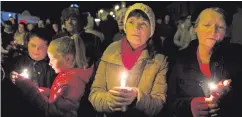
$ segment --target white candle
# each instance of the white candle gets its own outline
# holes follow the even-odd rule
[[[121,75],[121,87],[126,87],[127,73],[126,72],[122,72]],[[123,106],[122,108],[121,106],[121,111],[124,112],[127,110],[127,106]]]
[[[126,72],[122,72],[121,77],[121,87],[126,87],[127,73]]]

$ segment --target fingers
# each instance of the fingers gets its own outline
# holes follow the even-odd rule
[[[209,109],[209,108],[208,104],[200,104],[199,106],[198,104],[198,109],[202,111],[208,111]]]
[[[109,93],[113,95],[113,96],[125,98],[130,96],[128,95],[130,94],[122,92],[113,90],[109,90]]]
[[[209,109],[215,109],[219,106],[217,104],[213,103],[209,104],[208,105]]]
[[[221,109],[219,108],[215,109],[212,109],[208,112],[213,115],[214,113],[215,115],[217,111]]]
[[[198,111],[198,113],[199,117],[201,116],[205,116],[209,115],[209,111]]]

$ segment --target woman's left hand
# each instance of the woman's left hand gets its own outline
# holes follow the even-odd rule
[[[138,93],[138,89],[133,87],[115,87],[115,89],[120,90],[118,91],[122,92],[120,96],[124,98],[124,102],[125,106],[127,106],[131,104],[137,97]]]

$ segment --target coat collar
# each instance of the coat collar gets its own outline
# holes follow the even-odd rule
[[[117,41],[111,44],[105,51],[101,59],[106,62],[112,63],[114,64],[123,65],[121,57],[121,52],[120,48],[121,40],[120,40],[118,41]],[[143,51],[138,59],[137,63],[138,62],[142,60],[149,60],[150,58],[150,56],[147,49],[143,50]]]

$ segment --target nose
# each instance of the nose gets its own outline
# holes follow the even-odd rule
[[[71,19],[69,17],[66,21],[67,24],[70,24],[71,23]]]
[[[139,31],[141,29],[141,25],[139,23],[135,23],[134,25],[134,29],[135,31]]]
[[[217,32],[218,32],[218,30],[216,26],[217,25],[212,25],[209,29],[209,33],[214,37],[215,37]]]

